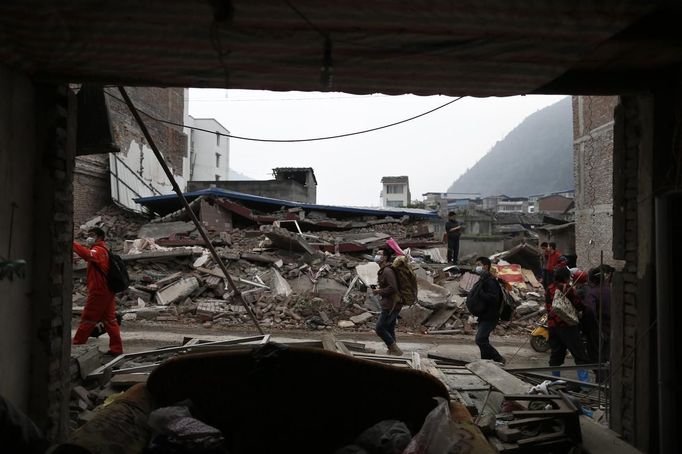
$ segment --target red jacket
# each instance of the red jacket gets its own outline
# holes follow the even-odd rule
[[[560,326],[568,326],[565,322],[555,315],[551,308],[555,292],[559,290],[565,293],[567,298],[573,305],[577,311],[582,311],[585,307],[573,287],[569,287],[569,284],[564,284],[555,282],[550,285],[546,297],[546,310],[548,315],[548,319],[547,323],[549,327]]]
[[[109,269],[108,250],[104,241],[97,241],[90,249],[73,241],[73,251],[79,256],[87,262],[87,286],[89,294],[95,294],[114,295],[108,288],[106,276]]]
[[[561,253],[560,252],[555,250],[556,251],[552,252],[545,253],[546,260],[545,265],[545,269],[549,271],[554,271],[554,270],[559,262],[559,257],[561,257]]]

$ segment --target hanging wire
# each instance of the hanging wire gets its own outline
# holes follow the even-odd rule
[[[271,139],[248,137],[222,133],[180,123],[158,118],[142,110],[137,111],[155,121],[180,127],[209,133],[240,140],[271,143],[296,143],[329,140],[364,134],[392,127],[412,121],[442,109],[464,98],[464,96],[461,96],[430,110],[403,120],[373,128],[347,133],[323,137],[296,139]],[[104,90],[107,95],[120,102],[124,103],[125,101],[108,91]]]

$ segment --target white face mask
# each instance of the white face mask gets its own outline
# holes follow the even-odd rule
[[[383,257],[383,255],[378,254],[374,256],[374,262],[379,263],[382,261]]]
[[[480,265],[479,265],[475,267],[475,271],[477,274],[481,274],[484,270],[482,266]]]
[[[86,245],[89,247],[91,247],[95,242],[95,238],[93,237],[88,237],[85,241]]]

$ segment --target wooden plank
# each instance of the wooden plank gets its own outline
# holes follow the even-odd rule
[[[467,368],[496,389],[504,394],[526,394],[530,391],[531,385],[521,380],[503,369],[491,361],[487,360],[477,360],[466,365]]]
[[[352,356],[350,351],[343,342],[339,341],[336,341],[336,347],[338,351],[344,354]]]
[[[411,364],[413,369],[420,370],[421,370],[421,358],[418,352],[414,351],[411,354],[412,359]]]
[[[108,363],[102,366],[87,376],[90,379],[103,376],[107,370],[110,371],[114,366],[120,362],[126,361],[130,359],[150,355],[154,355],[184,351],[189,351],[196,349],[220,345],[238,345],[256,341],[260,341],[266,336],[258,335],[258,336],[210,342],[188,346],[184,345],[176,347],[169,347],[139,352],[123,354],[115,358]]]
[[[438,368],[434,360],[426,358],[421,358],[421,370],[432,375],[442,382],[447,389],[452,399],[465,406],[470,413],[477,414],[478,410],[466,391],[461,393],[454,388],[451,382]]]
[[[631,445],[622,440],[618,434],[611,430],[599,424],[588,417],[581,415],[579,418],[582,437],[582,447],[584,453],[591,454],[611,453],[613,452],[621,454],[641,454],[641,452]]]
[[[332,334],[327,333],[322,336],[322,341],[323,349],[328,351],[337,352],[336,340],[333,334]]]
[[[118,389],[126,389],[136,384],[141,383],[146,383],[149,375],[145,373],[128,373],[126,374],[121,374],[113,376],[111,380],[111,384],[113,388]]]
[[[449,356],[438,353],[429,352],[427,355],[428,358],[454,365],[466,366],[470,361],[462,359]]]

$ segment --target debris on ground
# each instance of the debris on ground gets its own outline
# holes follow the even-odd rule
[[[364,331],[372,329],[381,308],[371,292],[371,286],[376,284],[377,264],[372,261],[373,251],[391,238],[412,257],[411,265],[418,277],[418,302],[402,312],[399,328],[415,332],[439,334],[467,334],[473,331],[476,320],[470,316],[464,303],[466,295],[479,278],[472,271],[473,254],[456,267],[442,264],[443,245],[432,239],[433,226],[430,221],[406,218],[398,219],[359,218],[341,223],[320,213],[307,215],[305,221],[291,219],[293,211],[285,210],[267,216],[251,213],[250,223],[242,228],[233,227],[229,232],[208,230],[209,236],[245,301],[250,305],[260,324],[267,329],[343,330]],[[193,224],[180,212],[161,218],[150,219],[110,206],[76,230],[76,238],[83,236],[91,226],[103,227],[113,251],[121,251],[131,279],[131,287],[118,295],[117,307],[124,320],[200,323],[206,326],[240,326],[250,323],[249,315],[239,302],[220,269],[206,249]],[[526,317],[542,308],[543,290],[532,271],[499,259],[494,267],[498,276],[512,286],[511,294],[517,306],[515,320],[498,324],[497,333],[528,333],[540,317]],[[74,265],[74,314],[78,315],[86,296],[85,263]],[[516,247],[516,255],[528,256],[529,249]],[[237,202],[229,202],[231,212],[239,211]],[[194,207],[211,202],[203,197]],[[499,254],[500,258],[514,254]]]

